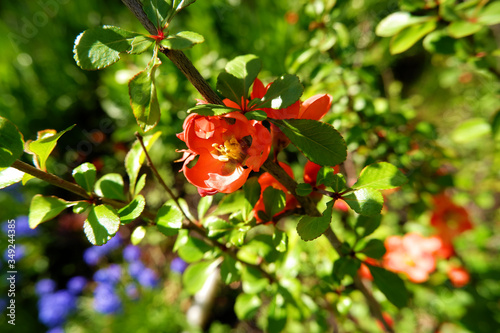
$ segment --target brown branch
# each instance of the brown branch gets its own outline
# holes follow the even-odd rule
[[[144,11],[140,2],[136,0],[122,0],[122,1],[136,17],[145,28],[150,34],[155,35],[158,33],[157,29],[154,25],[149,19],[145,12]]]

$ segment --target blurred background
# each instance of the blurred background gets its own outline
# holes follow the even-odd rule
[[[334,96],[332,111],[324,118],[340,131],[348,144],[350,168],[358,173],[367,163],[389,161],[405,172],[411,182],[389,198],[379,237],[414,231],[428,233],[434,195],[446,191],[457,205],[466,209],[474,227],[455,240],[456,260],[470,272],[470,282],[465,288],[453,288],[442,267],[426,285],[412,285],[413,304],[398,315],[398,328],[405,332],[482,332],[499,332],[500,322],[500,232],[500,169],[499,64],[500,26],[485,27],[467,38],[446,40],[431,52],[419,42],[405,52],[392,56],[389,51],[390,39],[375,36],[375,28],[384,17],[402,9],[424,14],[435,9],[422,6],[420,1],[329,1],[199,0],[178,15],[170,31],[190,30],[203,34],[205,42],[185,52],[212,86],[228,60],[245,53],[260,56],[264,66],[259,78],[267,84],[282,73],[298,74],[305,88],[304,99],[320,92]],[[69,211],[31,231],[27,226],[28,205],[36,192],[74,200],[74,195],[32,179],[25,188],[19,184],[0,190],[1,247],[0,328],[2,332],[41,332],[60,329],[69,332],[166,332],[197,331],[184,316],[192,301],[182,288],[181,275],[187,264],[172,251],[174,241],[151,229],[139,246],[130,245],[131,226],[122,227],[115,241],[99,248],[91,247],[82,231],[83,218]],[[63,136],[48,161],[48,171],[70,181],[72,169],[84,162],[95,163],[99,176],[113,171],[125,175],[124,159],[138,128],[130,108],[127,81],[146,67],[152,53],[137,56],[123,55],[121,61],[99,72],[82,71],[75,63],[72,50],[75,38],[87,28],[112,24],[130,31],[146,32],[121,1],[94,1],[43,0],[0,3],[0,115],[15,123],[27,141],[36,139],[37,132],[49,128],[61,131],[76,123],[75,127]],[[200,95],[163,54],[156,82],[162,115],[156,130],[163,133],[150,154],[168,183],[190,203],[199,199],[195,188],[184,181],[175,149],[183,149],[174,134],[181,132],[187,109],[195,104]],[[240,286],[222,286],[204,329],[210,332],[259,332],[261,325],[255,320],[238,320],[233,308]],[[7,324],[6,308],[8,284],[6,278],[8,220],[16,219],[16,249],[18,276],[16,284],[16,327]],[[346,332],[375,332],[379,328],[362,326],[349,316],[366,315],[353,304],[342,322]],[[169,197],[151,180],[144,191],[149,207],[159,208]],[[291,147],[285,156],[298,176],[305,160]],[[315,251],[304,244],[302,252]],[[289,326],[304,331],[304,326]]]

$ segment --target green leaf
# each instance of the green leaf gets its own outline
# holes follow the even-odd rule
[[[204,217],[208,210],[211,206],[213,201],[213,196],[206,196],[201,198],[198,204],[197,210],[198,214],[198,220],[200,220]]]
[[[172,201],[168,201],[159,210],[155,219],[155,222],[160,232],[167,236],[172,236],[178,233],[178,230],[182,228],[182,224],[184,217],[180,209]]]
[[[457,39],[471,35],[477,32],[482,29],[483,25],[477,23],[473,23],[468,21],[454,21],[447,27],[447,31],[450,37],[457,38]]]
[[[0,116],[0,168],[10,167],[15,160],[19,158],[22,154],[24,149],[24,141],[22,136],[15,125],[7,119]]]
[[[408,292],[402,279],[397,275],[382,268],[374,266],[367,264],[368,267],[374,279],[374,282],[380,290],[387,298],[389,301],[397,307],[400,308],[404,307],[408,303],[409,296]]]
[[[121,175],[116,173],[111,173],[105,175],[98,180],[95,184],[95,193],[101,197],[125,201],[126,197],[124,193],[124,183],[123,179]]]
[[[189,31],[182,31],[173,36],[169,36],[169,37],[161,41],[161,45],[168,49],[173,50],[182,50],[190,48],[196,44],[204,43],[204,37],[197,33]]]
[[[497,2],[492,2],[490,3],[482,9],[477,17],[478,21],[478,23],[486,25],[494,25],[500,23],[500,4],[497,0]]]
[[[432,18],[431,17],[423,16],[413,16],[407,12],[395,12],[384,18],[377,26],[375,32],[377,36],[384,37],[390,37],[395,35],[402,31],[403,29],[415,24],[425,22]]]
[[[198,114],[202,116],[217,116],[232,112],[236,112],[234,111],[240,112],[241,110],[231,108],[220,105],[212,104],[202,104],[198,105],[194,106],[196,107],[191,108],[186,112],[190,113],[194,113]]]
[[[210,246],[200,239],[188,236],[181,239],[181,244],[178,245],[178,254],[180,258],[189,263],[195,262],[203,259],[206,253],[212,250]]]
[[[273,243],[275,247],[278,252],[286,252],[287,248],[288,238],[286,233],[277,229],[275,229],[275,231],[273,235]]]
[[[137,196],[143,189],[145,187],[146,179],[147,174],[143,174],[139,179],[137,182],[135,189],[135,193],[134,191],[133,197]]]
[[[91,163],[86,162],[75,168],[72,173],[73,177],[77,183],[79,185],[83,188],[89,193],[91,193],[93,189],[95,181],[96,175],[96,170],[95,166]]]
[[[194,264],[190,265],[185,271],[183,275],[183,279],[184,289],[190,294],[194,294],[200,290],[203,286],[205,282],[208,278],[214,271],[218,265],[219,261],[204,261]]]
[[[280,293],[276,293],[271,300],[268,309],[268,325],[267,330],[270,332],[281,332],[285,328],[287,320],[287,307],[285,302],[285,298]]]
[[[272,82],[261,102],[258,107],[261,108],[268,108],[279,109],[286,108],[291,105],[298,101],[302,95],[304,89],[298,77],[294,75],[286,75],[282,76]]]
[[[221,215],[230,214],[240,209],[245,205],[247,201],[243,192],[241,191],[236,191],[224,197],[219,204],[213,214],[216,215]]]
[[[118,213],[120,217],[121,224],[126,224],[131,222],[138,218],[144,210],[146,204],[145,199],[142,195],[138,195],[127,205],[119,210]]]
[[[252,177],[248,178],[243,187],[244,193],[244,195],[247,201],[251,207],[254,207],[259,199],[261,194],[261,188],[257,177]]]
[[[467,143],[475,141],[479,143],[478,140],[487,135],[491,133],[491,126],[485,119],[481,118],[473,118],[463,122],[455,128],[451,134],[452,140],[459,144]]]
[[[363,215],[370,216],[379,215],[383,206],[383,198],[382,194],[378,190],[370,188],[362,188],[343,196],[342,199],[357,213]]]
[[[436,29],[437,25],[437,21],[433,19],[432,21],[429,21],[408,27],[403,30],[396,35],[392,37],[389,50],[391,54],[398,54],[403,52],[407,50],[412,46],[419,40],[429,33]]]
[[[73,207],[73,213],[78,214],[83,214],[91,205],[91,204],[85,201],[78,201]]]
[[[447,32],[443,30],[438,30],[430,33],[424,38],[423,43],[424,48],[429,52],[442,54],[451,55],[455,53],[455,48],[456,40],[448,36]]]
[[[145,12],[150,20],[155,26],[158,30],[162,30],[165,28],[166,24],[170,22],[175,15],[180,11],[189,5],[195,2],[197,0],[143,0],[142,3],[144,12]]]
[[[259,58],[251,54],[249,55],[239,56],[227,63],[225,68],[226,72],[220,73],[217,80],[217,90],[220,91],[223,95],[239,105],[243,111],[246,109],[246,105],[243,105],[246,101],[249,95],[249,89],[261,70],[262,64]]]
[[[230,224],[223,220],[219,218],[215,217],[212,216],[207,218],[204,223],[205,228],[208,229],[208,237],[213,238],[218,238],[222,236],[233,229],[235,228]]]
[[[125,166],[127,173],[129,177],[130,188],[130,192],[133,196],[135,193],[135,186],[140,169],[145,159],[145,155],[139,141],[137,139],[127,154],[125,158]],[[157,132],[151,135],[143,137],[143,141],[145,146],[148,151],[154,143],[160,136],[162,132]]]
[[[362,170],[356,183],[351,187],[354,189],[368,188],[381,190],[397,188],[407,182],[406,176],[395,166],[386,162],[379,162],[367,166]]]
[[[140,54],[144,52],[152,46],[155,42],[155,40],[149,37],[143,35],[139,35],[134,38],[131,43],[131,48],[128,52],[128,53],[133,54]]]
[[[31,229],[35,228],[40,224],[47,221],[52,219],[61,213],[63,210],[76,204],[75,202],[68,202],[62,199],[58,198],[54,196],[43,196],[38,194],[33,197],[30,205],[29,214],[29,225]]]
[[[331,125],[320,121],[305,119],[289,119],[287,120],[272,120],[271,122],[279,127],[281,130],[291,141],[310,161],[323,166],[334,166],[340,164],[346,159],[347,151],[345,141],[335,128]]]
[[[257,110],[258,111],[253,111],[247,112],[244,114],[247,119],[249,120],[253,120],[262,121],[267,119],[267,114],[265,111]]]
[[[384,244],[381,240],[377,239],[372,239],[371,238],[361,251],[357,251],[363,253],[369,257],[376,259],[380,259],[386,253],[386,249]]]
[[[248,266],[244,266],[242,273],[242,288],[244,293],[249,294],[256,294],[266,289],[270,281],[264,277],[260,271],[255,268]]]
[[[297,231],[300,237],[305,241],[309,241],[317,238],[323,234],[327,229],[330,226],[334,201],[332,200],[327,203],[327,206],[321,217],[317,217],[307,216],[302,217],[297,226]]]
[[[96,70],[104,68],[111,65],[120,59],[120,53],[124,53],[131,49],[134,38],[141,35],[140,34],[122,29],[118,27],[105,25],[105,26],[92,28],[85,31],[78,36],[75,41],[73,50],[74,54],[74,58],[78,66],[85,70]]]
[[[306,183],[298,183],[297,186],[296,190],[296,194],[300,196],[305,196],[309,195],[312,191],[312,187],[310,184]]]
[[[35,141],[28,140],[26,143],[26,152],[34,155],[34,163],[37,167],[43,171],[46,171],[46,161],[56,145],[58,140],[63,134],[72,129],[76,125],[73,125],[58,133],[54,130],[49,130],[39,131],[37,136],[37,140]]]
[[[131,242],[133,245],[137,245],[143,240],[146,235],[146,229],[144,226],[140,226],[136,228],[135,228],[131,235]]]
[[[348,256],[343,256],[338,259],[334,262],[333,273],[336,278],[340,283],[346,275],[353,277],[357,275],[357,272],[360,267],[361,263],[359,259]]]
[[[99,205],[97,206],[92,206],[88,216],[84,224],[84,231],[90,243],[94,245],[102,245],[106,243],[115,235],[119,228],[120,224],[119,216],[113,208],[107,205]]]
[[[224,260],[221,265],[220,269],[220,273],[222,281],[227,285],[240,280],[240,276],[239,271],[237,267],[238,266],[238,262],[234,259],[228,255],[224,255]]]
[[[355,229],[360,238],[363,238],[369,235],[375,231],[380,225],[382,216],[380,215],[371,216],[367,216],[359,215],[356,220]]]
[[[255,316],[262,305],[261,297],[255,294],[250,294],[240,293],[237,297],[235,302],[234,309],[238,319],[243,320],[250,320]]]
[[[265,207],[265,211],[268,217],[272,218],[273,217],[284,209],[286,204],[286,199],[285,194],[282,190],[276,189],[270,185],[264,190],[263,195],[263,199]]]
[[[10,167],[0,170],[0,189],[2,189],[12,185],[21,181],[25,173],[14,168]]]
[[[139,126],[144,132],[147,132],[156,126],[160,118],[160,109],[157,97],[155,81],[155,72],[162,62],[154,55],[147,68],[134,76],[129,82],[129,90],[130,102],[134,115]]]

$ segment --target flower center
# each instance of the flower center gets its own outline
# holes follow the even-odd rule
[[[212,152],[213,155],[216,155],[216,158],[223,162],[229,162],[230,160],[235,162],[240,163],[244,160],[245,154],[240,144],[236,138],[232,137],[225,141],[223,145],[215,143],[211,146],[215,148]]]

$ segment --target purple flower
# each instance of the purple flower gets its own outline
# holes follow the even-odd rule
[[[119,247],[121,243],[121,239],[118,234],[111,239],[105,244],[101,246],[93,246],[88,248],[84,251],[83,258],[85,262],[89,265],[97,265],[102,258],[112,251]]]
[[[135,284],[132,283],[127,285],[125,290],[126,292],[126,293],[130,299],[135,300],[139,299],[139,292]]]
[[[119,235],[120,234],[117,234],[112,238],[105,244],[101,246],[96,246],[99,248],[100,248],[103,254],[107,254],[116,249],[121,245],[121,239]]]
[[[45,333],[64,333],[64,329],[61,327],[55,327],[50,329]]]
[[[130,263],[128,271],[130,276],[135,279],[138,280],[140,275],[142,271],[144,271],[146,267],[145,267],[143,263],[139,261]]]
[[[12,251],[9,255],[9,249],[6,249],[4,252],[3,257],[5,261],[12,260],[18,261],[25,257],[26,252],[26,248],[24,245],[20,244],[16,244],[14,251],[16,252],[12,253]]]
[[[129,245],[125,247],[123,251],[123,257],[125,260],[126,261],[130,263],[135,262],[140,260],[141,254],[141,249],[137,246],[131,245]]]
[[[146,269],[142,270],[137,278],[137,280],[141,286],[149,288],[153,288],[159,285],[159,280],[158,276],[155,271],[149,268],[144,268]]]
[[[15,225],[15,236],[18,237],[28,237],[35,236],[39,233],[39,229],[31,229],[29,226],[29,221],[28,216],[20,216],[16,218],[15,217],[15,222],[12,224]],[[8,221],[4,221],[6,222],[3,222],[1,227],[3,232],[7,234],[9,229],[10,230]]]
[[[76,307],[76,297],[64,289],[53,293],[42,295],[38,303],[39,317],[40,322],[44,324],[49,327],[54,327],[62,325],[71,311],[73,311]]]
[[[171,271],[173,271],[182,274],[188,266],[188,264],[180,258],[178,257],[177,257],[173,259],[170,266]]]
[[[96,282],[106,283],[112,285],[114,285],[119,282],[122,274],[122,270],[120,266],[116,264],[112,264],[105,268],[101,269],[95,272],[93,277]]]
[[[56,284],[54,280],[46,278],[47,279],[42,279],[37,282],[35,286],[35,291],[38,296],[42,296],[46,294],[49,294],[54,292],[56,288]]]
[[[70,279],[67,283],[67,287],[68,291],[76,295],[82,292],[87,283],[87,279],[85,277],[81,276],[75,276]]]
[[[95,311],[104,314],[110,314],[118,312],[121,308],[121,300],[114,290],[112,286],[104,283],[99,283],[94,292],[94,300],[93,304]]]

